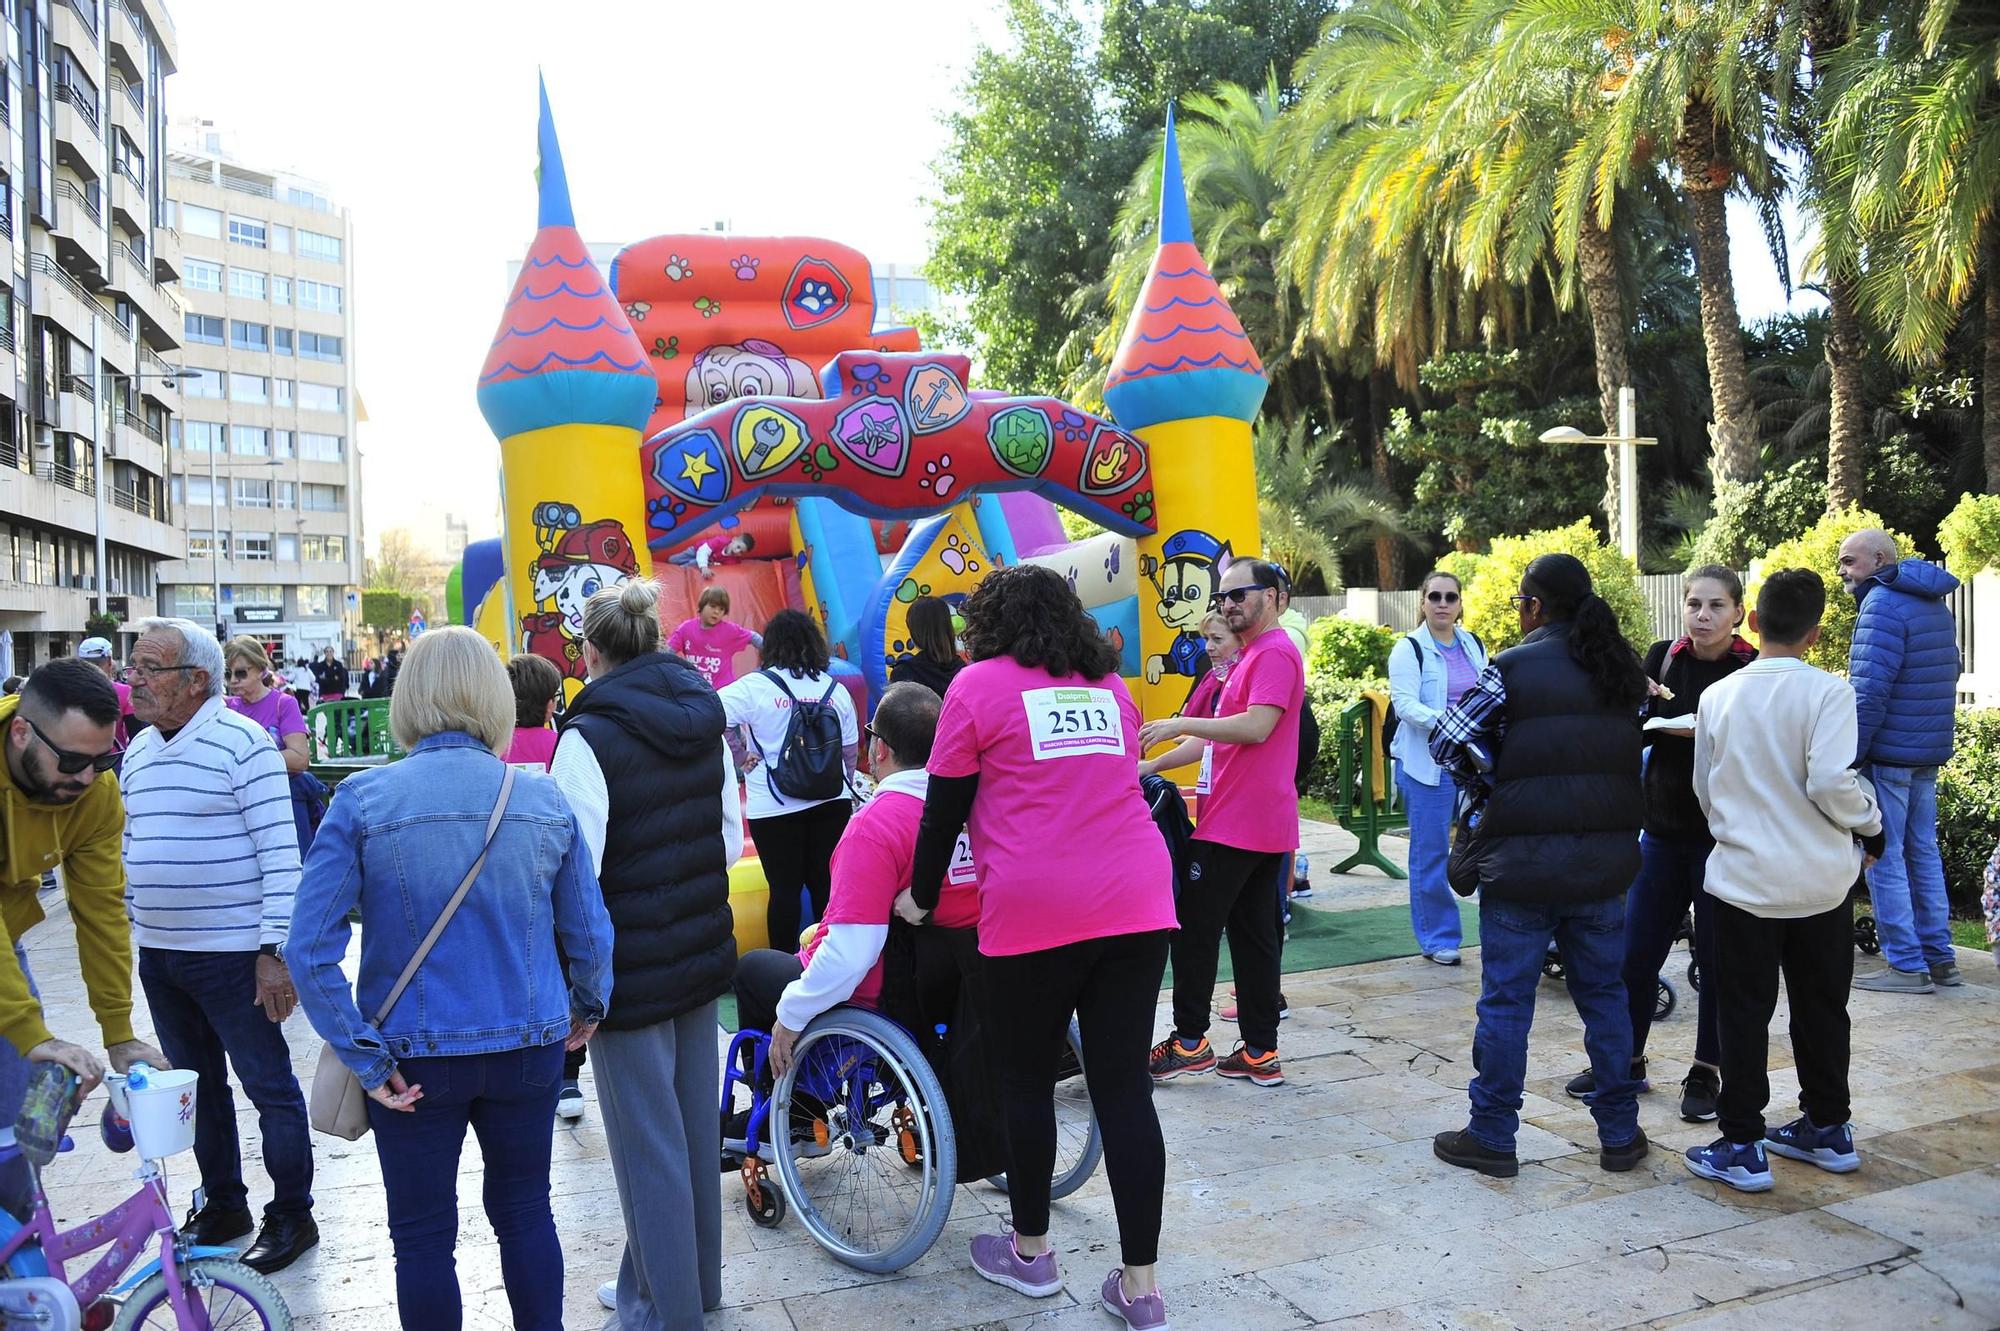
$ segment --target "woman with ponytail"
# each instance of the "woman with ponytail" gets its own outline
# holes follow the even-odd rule
[[[1550,940],[1560,944],[1570,995],[1583,1021],[1595,1090],[1589,1102],[1601,1142],[1600,1165],[1609,1172],[1629,1171],[1646,1155],[1649,1143],[1638,1127],[1631,1030],[1623,981],[1625,893],[1639,870],[1638,838],[1644,817],[1641,712],[1652,690],[1641,663],[1580,559],[1551,553],[1531,561],[1512,600],[1525,636],[1519,646],[1498,655],[1432,731],[1430,753],[1461,791],[1461,846],[1454,852],[1478,877],[1482,966],[1467,1129],[1437,1135],[1433,1152],[1446,1163],[1500,1178],[1518,1173],[1515,1141],[1537,985]]]

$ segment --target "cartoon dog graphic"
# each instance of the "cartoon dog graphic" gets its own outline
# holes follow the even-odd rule
[[[620,522],[604,518],[584,525],[575,507],[553,502],[538,504],[534,514],[540,552],[532,577],[537,610],[521,620],[523,650],[549,659],[567,678],[582,682],[587,672],[582,659],[583,614],[588,599],[604,587],[619,586],[639,573],[636,553]]]
[[[1233,555],[1229,544],[1199,530],[1182,530],[1171,535],[1162,546],[1162,558],[1142,557],[1141,570],[1157,592],[1156,614],[1177,635],[1167,653],[1148,656],[1143,667],[1147,683],[1156,685],[1166,673],[1198,680],[1209,668],[1200,625],[1216,590],[1222,569]]]
[[[760,395],[817,399],[821,396],[816,376],[807,362],[788,356],[778,345],[763,339],[747,339],[739,344],[718,344],[704,349],[692,360],[686,380],[686,414],[690,416],[730,400]]]

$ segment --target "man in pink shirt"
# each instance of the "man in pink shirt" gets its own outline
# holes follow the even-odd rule
[[[1178,902],[1180,928],[1172,940],[1174,1034],[1153,1049],[1151,1068],[1156,1082],[1210,1070],[1268,1087],[1284,1081],[1277,1053],[1281,932],[1269,893],[1286,858],[1299,847],[1298,801],[1295,783],[1304,677],[1303,660],[1278,620],[1284,578],[1278,567],[1262,560],[1236,560],[1224,572],[1215,600],[1243,648],[1225,683],[1214,718],[1174,717],[1148,723],[1141,732],[1142,749],[1190,736],[1212,743],[1211,788],[1195,831],[1188,886]],[[1242,1045],[1219,1063],[1206,1038],[1222,931],[1226,926],[1236,980]]]
[[[121,754],[129,746],[134,713],[131,701],[131,687],[117,679],[120,671],[111,642],[105,638],[93,636],[85,639],[76,650],[78,658],[87,661],[110,679],[119,700],[120,717],[114,729],[114,748]]]

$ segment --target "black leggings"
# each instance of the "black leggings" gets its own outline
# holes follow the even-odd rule
[[[768,944],[774,948],[788,952],[796,948],[802,925],[799,894],[802,886],[809,891],[815,919],[824,916],[829,898],[832,854],[848,822],[852,809],[846,796],[786,814],[747,820],[769,888],[767,911]]]
[[[1010,1200],[1015,1230],[1031,1237],[1048,1234],[1050,1197],[1057,1142],[1053,1098],[1058,1060],[1072,1012],[1080,1025],[1087,1086],[1100,1127],[1125,1265],[1146,1266],[1156,1262],[1163,1201],[1165,1154],[1148,1064],[1155,1008],[1168,954],[1166,931],[1096,938],[1044,951],[984,958],[982,1038],[991,1042],[1007,1126]]]

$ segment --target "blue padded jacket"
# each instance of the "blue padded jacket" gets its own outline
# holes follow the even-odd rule
[[[1859,607],[1850,660],[1850,678],[1856,693],[1859,722],[1858,762],[1906,767],[1934,767],[1947,761],[1952,753],[1955,698],[1961,668],[1953,615],[1944,600],[1960,583],[1952,574],[1914,557],[1884,569],[1863,583],[1856,593]]]

